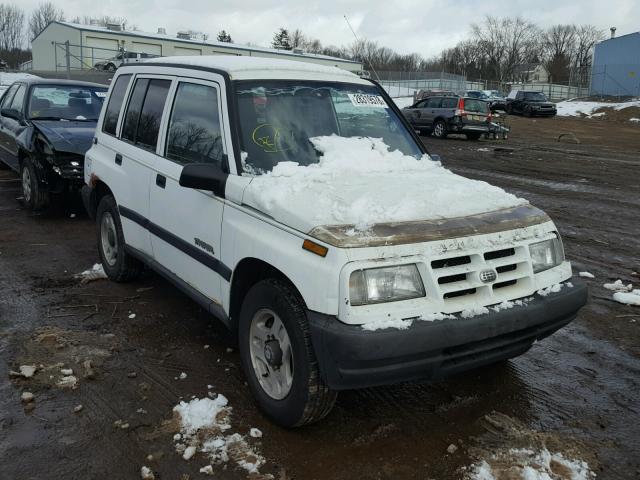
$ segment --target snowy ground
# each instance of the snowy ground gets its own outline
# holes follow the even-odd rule
[[[27,78],[33,78],[38,76],[26,73],[12,72],[0,72],[0,96],[3,95],[6,90],[10,85],[16,81],[21,80]]]
[[[597,110],[601,108],[612,108],[616,110],[621,110],[628,107],[640,107],[640,100],[635,100],[633,101],[615,103],[604,102],[584,101],[564,101],[557,103],[557,115],[562,116],[581,116],[581,114],[589,116],[601,116],[601,114],[591,115]]]

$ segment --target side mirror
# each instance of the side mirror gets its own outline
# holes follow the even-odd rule
[[[179,185],[188,188],[211,191],[218,197],[224,198],[226,182],[228,174],[224,172],[220,166],[209,163],[193,163],[184,166],[179,180]]]
[[[22,117],[18,111],[14,109],[4,108],[2,108],[1,112],[0,110],[0,115],[4,117],[11,118],[17,121],[21,121]]]

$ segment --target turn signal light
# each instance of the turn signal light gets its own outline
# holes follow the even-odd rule
[[[302,248],[313,253],[322,257],[326,256],[329,249],[310,240],[307,239],[303,241]]]

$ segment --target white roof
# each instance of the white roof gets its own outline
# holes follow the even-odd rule
[[[62,21],[58,22],[53,22],[81,30],[105,33],[110,34],[150,38],[167,41],[173,41],[183,43],[227,49],[231,51],[238,50],[262,52],[297,57],[315,58],[339,62],[349,63],[359,65],[361,62],[324,55],[311,53],[296,53],[289,50],[285,50],[253,46],[242,45],[233,43],[208,40],[204,41],[196,39],[186,39],[166,34],[144,32],[135,30],[111,30],[105,27],[97,25],[88,25]]]
[[[257,57],[225,55],[211,55],[209,56],[171,56],[148,59],[140,63],[127,65],[122,68],[136,65],[140,66],[145,63],[183,65],[187,67],[192,66],[216,69],[226,72],[233,80],[252,79],[295,79],[332,81],[365,84],[371,83],[348,71],[335,67],[300,61]]]

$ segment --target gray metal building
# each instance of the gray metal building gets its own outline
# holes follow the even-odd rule
[[[338,67],[353,72],[362,72],[362,63],[323,55],[292,51],[248,46],[222,42],[193,39],[188,33],[180,32],[176,36],[168,35],[161,27],[156,34],[137,31],[123,30],[120,25],[98,26],[55,21],[49,24],[32,42],[32,70],[41,71],[64,71],[68,68],[73,71],[93,69],[96,63],[112,58],[122,51],[142,53],[155,56],[194,55],[227,55],[254,56],[270,58],[282,58]]]
[[[591,78],[591,93],[598,95],[629,96],[640,96],[640,32],[609,38],[595,45]],[[612,35],[616,31],[612,28]]]

